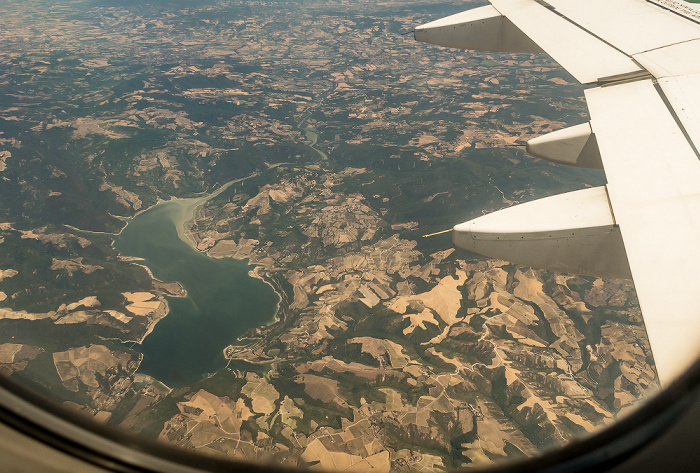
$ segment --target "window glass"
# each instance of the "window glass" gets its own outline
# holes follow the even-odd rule
[[[531,138],[588,120],[582,87],[546,55],[461,52],[414,42],[413,27],[484,2],[327,0],[235,1],[13,0],[0,4],[0,353],[0,372],[98,421],[201,453],[332,469],[355,465],[427,471],[533,455],[609,425],[657,388],[653,360],[632,282],[555,273],[494,260],[453,248],[449,233],[433,235],[476,216],[537,198],[606,183],[602,172],[557,165],[528,156],[521,146]]]

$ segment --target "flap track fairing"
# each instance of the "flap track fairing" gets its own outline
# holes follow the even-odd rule
[[[532,139],[527,142],[527,152],[532,155],[552,162],[580,167],[596,169],[603,169],[600,153],[595,135],[592,130],[589,122],[566,128]]]

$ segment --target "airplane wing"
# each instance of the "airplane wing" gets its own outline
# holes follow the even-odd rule
[[[476,8],[417,27],[414,34],[417,40],[455,48],[518,52],[547,52],[584,85],[591,121],[528,141],[528,152],[541,158],[570,165],[604,169],[608,185],[554,196],[512,207],[454,226],[453,241],[458,247],[523,264],[574,273],[618,277],[633,277],[661,384],[666,386],[700,356],[700,123],[700,6],[680,0],[491,0],[491,5]]]

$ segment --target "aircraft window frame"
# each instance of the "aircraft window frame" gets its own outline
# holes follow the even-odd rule
[[[99,423],[85,414],[71,409],[30,389],[32,385],[25,385],[9,375],[0,377],[0,422],[49,446],[110,471],[192,472],[201,471],[299,471],[294,468],[282,468],[270,463],[247,463],[235,457],[211,456],[142,437],[137,434]],[[495,463],[481,464],[467,470],[478,471],[526,472],[546,470],[550,472],[600,471],[619,464],[673,424],[690,406],[692,402],[700,398],[700,359],[691,368],[669,386],[641,402],[612,425],[603,427],[588,435],[538,453],[532,457],[499,460]]]
[[[37,393],[5,376],[0,376],[0,422],[51,447],[109,471],[175,473],[212,472],[239,470],[255,472],[285,472],[304,471],[303,468],[282,468],[271,463],[255,464],[229,458],[204,455],[143,438],[123,430],[102,424],[77,411],[73,411]],[[463,470],[478,472],[487,471],[500,473],[547,471],[551,473],[599,471],[618,465],[674,424],[700,395],[700,360],[696,360],[690,369],[669,386],[647,400],[625,417],[589,436],[549,450],[538,456],[497,462]]]

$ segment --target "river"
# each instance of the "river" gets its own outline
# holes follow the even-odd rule
[[[145,264],[159,280],[170,282],[177,281],[187,290],[187,298],[167,297],[170,310],[168,315],[158,323],[142,344],[133,347],[143,353],[143,360],[138,371],[152,376],[172,387],[194,382],[227,365],[222,350],[248,329],[264,325],[273,319],[279,299],[272,287],[260,280],[249,276],[250,267],[247,262],[228,258],[216,259],[197,251],[184,238],[184,223],[192,217],[194,210],[208,198],[176,199],[160,203],[132,218],[119,235],[114,237],[115,247],[121,255],[143,258]]]

